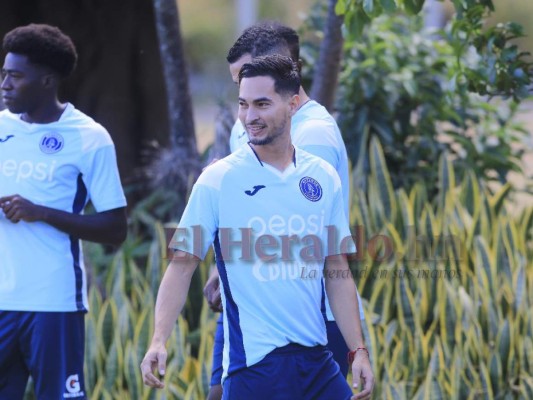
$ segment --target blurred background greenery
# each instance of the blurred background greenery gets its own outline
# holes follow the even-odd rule
[[[191,93],[193,98],[196,129],[199,150],[203,151],[214,139],[214,121],[217,110],[217,104],[220,99],[235,103],[234,110],[236,110],[236,101],[237,91],[230,79],[225,58],[228,50],[240,33],[239,31],[236,5],[238,0],[177,0],[180,9],[184,46],[191,77]],[[533,27],[529,19],[533,12],[533,0],[494,0],[495,11],[487,21],[487,26],[500,22],[515,21],[523,26],[526,37],[516,40],[521,49],[533,53]],[[258,19],[275,19],[296,29],[300,28],[311,12],[311,7],[317,3],[325,3],[325,0],[270,0],[266,1],[258,0]],[[450,0],[445,0],[447,13],[454,11]]]
[[[229,76],[226,56],[229,49],[240,34],[236,5],[238,0],[198,0],[194,1],[186,0],[177,0],[181,16],[182,30],[185,52],[190,74],[191,92],[193,100],[198,147],[201,153],[214,139],[214,123],[218,101],[224,100],[231,104],[236,114],[237,91]],[[270,0],[268,1],[258,1],[257,14],[257,19],[275,19],[296,29],[302,24],[315,0]]]

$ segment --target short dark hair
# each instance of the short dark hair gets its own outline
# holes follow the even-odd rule
[[[243,78],[249,78],[261,76],[269,76],[275,81],[274,88],[277,94],[284,95],[293,95],[298,94],[300,86],[300,77],[296,65],[290,57],[284,56],[277,54],[262,56],[255,58],[249,63],[243,65],[239,73],[239,85]]]
[[[5,35],[3,41],[3,50],[7,53],[13,53],[27,56],[29,61],[35,64],[50,68],[53,72],[58,74],[62,78],[68,77],[75,68],[77,60],[77,53],[74,45],[71,39],[56,27],[44,24],[29,24],[29,25],[18,27],[12,30]]]
[[[256,37],[259,33],[259,30],[256,24],[245,29],[235,42],[228,52],[227,59],[228,63],[233,63],[237,61],[242,57],[247,54],[251,54],[254,44]]]
[[[254,57],[277,53],[284,54],[288,53],[294,62],[298,62],[300,57],[299,36],[295,30],[276,21],[265,21],[257,24],[258,28],[265,32],[263,34],[257,35],[252,52],[252,57]]]
[[[292,58],[288,44],[284,38],[274,31],[269,29],[263,29],[261,34],[256,37],[251,51],[251,58],[273,54],[278,54],[286,56]]]

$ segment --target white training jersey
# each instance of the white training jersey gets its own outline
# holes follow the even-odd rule
[[[344,210],[349,221],[349,193],[350,189],[348,160],[346,148],[340,131],[336,122],[327,109],[314,100],[309,100],[298,109],[291,119],[291,139],[293,144],[306,151],[325,160],[334,167],[340,177],[344,203]],[[238,118],[232,129],[230,137],[230,149],[232,153],[242,145],[248,142],[248,136],[242,122]],[[329,321],[334,321],[333,314],[329,306],[329,302],[326,302],[326,316]],[[361,299],[357,292],[360,317],[363,321],[365,317]]]
[[[108,132],[99,124],[78,110],[72,104],[68,104],[58,121],[46,124],[28,123],[7,110],[0,112],[0,197],[18,194],[36,204],[80,215],[90,198],[97,212],[123,207],[126,203],[119,177],[114,146]],[[47,311],[62,312],[87,310],[87,284],[80,241],[43,222],[25,222],[11,223],[0,208],[0,310],[21,311]]]
[[[291,343],[307,346],[325,345],[327,341],[324,316],[323,275],[325,256],[343,253],[353,253],[355,248],[343,209],[341,184],[336,172],[328,163],[298,148],[295,149],[294,161],[283,173],[261,161],[249,145],[241,147],[233,154],[206,168],[194,186],[171,247],[191,253],[203,259],[213,242],[220,277],[223,307],[224,345],[223,357],[224,379],[229,374],[257,363],[273,350]]]

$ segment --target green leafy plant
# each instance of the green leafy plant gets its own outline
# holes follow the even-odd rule
[[[418,182],[425,181],[430,199],[437,194],[435,161],[446,152],[454,161],[453,166],[460,177],[466,171],[473,171],[482,184],[494,180],[505,183],[509,171],[522,172],[521,160],[525,147],[526,130],[516,120],[520,102],[528,95],[533,71],[526,53],[520,51],[512,40],[522,35],[521,26],[511,23],[487,27],[483,25],[492,7],[492,2],[456,1],[456,15],[446,30],[433,32],[423,29],[423,19],[416,15],[424,1],[404,2],[340,0],[336,10],[344,15],[345,49],[337,93],[336,113],[350,157],[361,178],[354,183],[365,189],[369,170],[370,138],[375,135],[382,143],[393,186],[409,189]],[[303,38],[304,82],[312,75],[317,52],[316,39],[322,35],[323,6],[317,3],[302,30]],[[398,10],[406,11],[412,15],[402,14]]]

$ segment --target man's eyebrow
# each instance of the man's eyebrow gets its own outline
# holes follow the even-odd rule
[[[267,97],[261,97],[252,100],[253,103],[266,102],[271,102],[272,100],[271,98]],[[244,98],[240,97],[239,96],[238,100],[243,102],[247,102]]]
[[[12,68],[1,68],[2,73],[11,73],[16,72],[14,73],[20,72],[20,70]]]
[[[267,102],[271,101],[271,99],[267,97],[262,97],[260,98],[252,100],[255,102],[263,102],[267,101]]]

